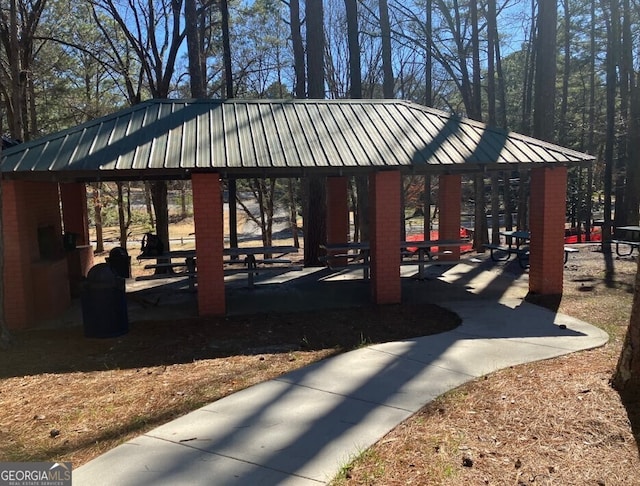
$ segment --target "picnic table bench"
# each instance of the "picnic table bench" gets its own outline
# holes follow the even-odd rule
[[[621,257],[630,256],[633,254],[634,250],[640,248],[640,226],[623,226],[619,227],[616,227],[614,231],[614,238],[609,241],[616,245],[616,254]],[[628,247],[628,251],[621,251],[621,247]]]

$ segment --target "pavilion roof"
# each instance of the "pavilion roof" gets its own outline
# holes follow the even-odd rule
[[[192,171],[214,171],[239,177],[260,177],[300,176],[311,173],[331,175],[348,175],[380,170],[399,169],[406,173],[437,173],[472,172],[480,170],[504,170],[550,164],[592,163],[593,156],[409,102],[394,100],[168,100],[148,101],[72,128],[3,150],[0,168],[3,178],[89,181],[98,180],[173,178],[189,177]]]

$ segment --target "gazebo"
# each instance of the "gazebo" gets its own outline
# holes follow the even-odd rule
[[[459,237],[461,202],[461,174],[531,168],[531,193],[529,225],[531,230],[529,284],[532,294],[562,294],[563,254],[567,175],[568,166],[593,163],[594,157],[412,103],[393,100],[151,100],[118,112],[4,151],[0,162],[5,251],[5,317],[10,328],[26,328],[38,320],[59,314],[70,305],[73,287],[93,264],[93,251],[89,241],[85,183],[93,181],[191,179],[198,268],[198,314],[218,315],[226,312],[223,265],[223,210],[221,180],[227,177],[305,177],[311,175],[327,176],[327,242],[347,242],[348,232],[347,177],[365,174],[369,179],[370,194],[371,300],[380,304],[401,302],[400,255],[397,245],[401,238],[401,175],[406,174],[431,174],[439,177],[439,237],[452,240]],[[63,234],[77,234],[77,243],[63,252]],[[459,249],[450,256],[459,259]]]

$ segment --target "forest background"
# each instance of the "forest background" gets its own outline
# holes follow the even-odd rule
[[[150,98],[387,98],[406,99],[596,155],[594,168],[571,170],[568,197],[568,222],[590,234],[594,212],[618,225],[638,223],[640,173],[635,152],[639,146],[637,57],[640,10],[634,0],[480,1],[423,0],[404,2],[381,0],[280,1],[134,0],[1,0],[0,94],[4,108],[1,115],[5,144],[29,140],[88,121]],[[469,178],[464,197],[468,210],[475,213],[475,247],[498,237],[499,225],[523,228],[527,225],[527,173],[515,173]],[[93,184],[90,192],[100,251],[101,208],[119,207],[120,245],[127,247],[128,228],[137,216],[130,211],[131,187],[145,190],[149,225],[168,241],[167,183],[130,183],[109,187],[104,183]],[[321,181],[310,181],[302,188],[299,181],[240,180],[244,194],[253,194],[259,206],[247,216],[258,221],[268,242],[275,198],[290,206],[291,220],[297,211],[314,220],[307,211],[322,205]],[[438,182],[413,178],[404,180],[406,206],[430,214]],[[364,182],[354,180],[352,201],[357,217],[354,237],[366,236]],[[307,240],[323,242],[323,224],[308,225]],[[229,198],[236,198],[236,181],[228,180]],[[307,255],[316,244],[305,250],[305,262],[317,263],[317,255]],[[173,187],[184,195],[189,183],[174,182]],[[492,228],[487,228],[486,214],[491,214]],[[430,218],[425,218],[425,231],[429,230]]]

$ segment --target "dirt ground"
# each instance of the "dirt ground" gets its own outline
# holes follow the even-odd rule
[[[453,328],[460,323],[456,315],[432,305],[373,307],[335,310],[328,313],[267,314],[215,319],[193,319],[137,322],[126,335],[111,339],[86,339],[80,328],[16,332],[14,345],[0,357],[0,461],[71,461],[75,468],[118,444],[185,413],[248,386],[354,347],[440,332]],[[565,290],[559,310],[604,328],[612,338],[605,347],[543,362],[510,368],[463,386],[434,401],[343,470],[335,484],[399,485],[410,484],[577,484],[640,484],[640,464],[634,430],[635,404],[629,410],[609,384],[629,318],[636,260],[612,258],[615,274],[611,280],[605,279],[603,254],[586,247],[571,257],[565,269]]]

